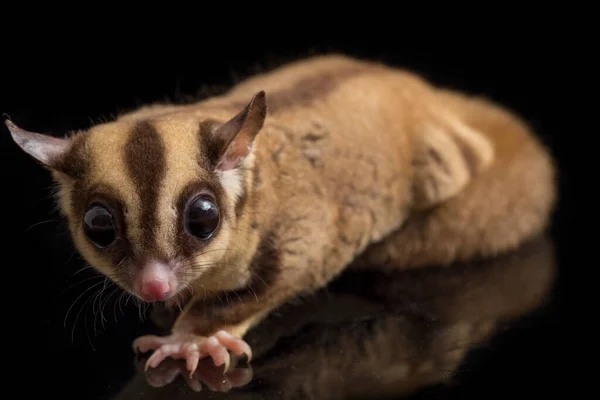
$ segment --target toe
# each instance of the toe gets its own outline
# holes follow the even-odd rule
[[[200,353],[199,352],[195,352],[191,354],[186,358],[186,366],[190,376],[192,376],[195,372],[197,368],[200,357]]]
[[[157,336],[153,335],[147,335],[136,338],[133,342],[133,348],[134,352],[139,353],[145,353],[151,350],[154,350],[158,348],[163,345],[166,341],[164,337]]]
[[[230,357],[228,352],[226,348],[222,345],[216,337],[210,336],[201,346],[201,351],[210,354],[213,360],[215,366],[219,366],[225,364],[225,369],[227,370],[229,366],[230,361]]]
[[[158,348],[154,352],[149,358],[146,364],[146,371],[149,367],[156,368],[165,358],[172,356],[176,356],[181,350],[181,345],[177,344],[166,344]]]
[[[252,352],[250,346],[243,340],[235,337],[225,331],[221,330],[215,334],[221,344],[234,353],[238,355],[246,354],[249,362],[252,357]]]
[[[190,378],[194,374],[197,368],[200,357],[201,356],[198,344],[194,343],[187,343],[182,346],[182,350],[183,356],[186,360],[186,367],[189,373]]]

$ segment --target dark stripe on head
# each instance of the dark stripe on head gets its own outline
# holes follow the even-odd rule
[[[158,223],[157,217],[158,197],[161,183],[166,173],[166,151],[160,135],[149,122],[144,121],[135,125],[130,134],[129,139],[125,147],[125,162],[127,170],[140,197],[140,227],[142,231],[142,244],[146,250],[156,249],[154,229]]]

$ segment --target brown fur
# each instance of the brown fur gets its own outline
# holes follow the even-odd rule
[[[520,119],[491,102],[435,87],[413,74],[377,64],[334,55],[300,61],[245,81],[226,94],[187,106],[155,106],[139,110],[75,136],[73,150],[46,162],[61,185],[60,204],[68,218],[77,247],[90,263],[129,289],[129,279],[148,252],[172,261],[181,282],[194,294],[173,330],[189,330],[204,336],[223,328],[240,337],[280,304],[304,292],[321,288],[361,255],[357,267],[394,259],[394,268],[407,268],[494,254],[511,249],[546,227],[555,200],[554,171],[550,156]],[[110,188],[112,201],[123,205],[128,247],[122,264],[115,268],[114,257],[89,245],[81,231],[82,206],[97,186]],[[189,185],[215,196],[223,215],[217,236],[206,243],[186,238],[181,225],[182,199],[189,199]],[[253,149],[236,169],[218,170],[222,157],[234,157],[247,149]],[[261,102],[260,91],[266,91],[266,111]],[[222,302],[206,301],[206,297],[220,297]],[[88,163],[83,173],[75,166]]]
[[[546,304],[554,286],[557,270],[553,243],[544,235],[526,243],[513,252],[479,262],[456,263],[450,268],[430,268],[407,271],[363,271],[346,274],[328,290],[323,290],[297,304],[288,304],[266,320],[246,337],[253,350],[252,385],[234,389],[220,395],[228,399],[268,397],[269,393],[279,393],[281,398],[339,399],[358,398],[397,398],[440,383],[453,383],[456,373],[469,367],[465,362],[473,348],[488,347],[490,339],[509,325]],[[147,374],[140,372],[119,394],[118,398],[135,398],[142,392],[144,398],[177,398],[188,395],[175,381],[161,388],[149,388],[147,382],[163,371],[152,370]],[[207,363],[200,366],[198,376],[214,377],[213,383],[222,375],[220,367]]]
[[[556,201],[555,172],[552,158],[536,139],[528,126],[511,112],[488,100],[440,89],[437,94],[448,109],[472,127],[485,134],[494,144],[494,162],[466,187],[460,194],[432,210],[412,215],[403,228],[388,240],[372,246],[355,265],[387,264],[392,260],[396,267],[412,268],[432,264],[444,264],[457,260],[468,260],[474,257],[489,257],[515,248],[526,239],[545,229]]]

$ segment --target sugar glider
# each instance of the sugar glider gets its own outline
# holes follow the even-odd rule
[[[183,308],[168,336],[145,335],[136,339],[133,346],[143,352],[154,350],[146,365],[156,367],[165,357],[184,358],[191,373],[200,358],[211,357],[216,365],[229,365],[230,352],[251,357],[251,349],[244,340],[246,332],[282,303],[324,286],[353,262],[368,268],[410,268],[487,256],[512,249],[547,227],[556,200],[555,165],[551,154],[526,123],[513,112],[489,100],[436,86],[414,73],[379,63],[332,53],[300,60],[243,81],[224,94],[186,105],[152,105],[64,137],[27,131],[8,120],[6,124],[18,146],[51,172],[57,187],[57,204],[67,220],[74,244],[87,262],[126,291],[147,302],[159,302]]]

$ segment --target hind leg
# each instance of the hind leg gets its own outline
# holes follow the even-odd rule
[[[548,151],[536,140],[534,132],[518,117],[492,103],[447,91],[439,91],[440,104],[431,114],[431,128],[423,130],[415,141],[413,169],[413,212],[402,228],[368,249],[353,265],[362,267],[383,266],[390,268],[416,268],[429,265],[447,265],[451,263],[495,256],[517,248],[526,241],[547,229],[557,199],[556,168]]]

